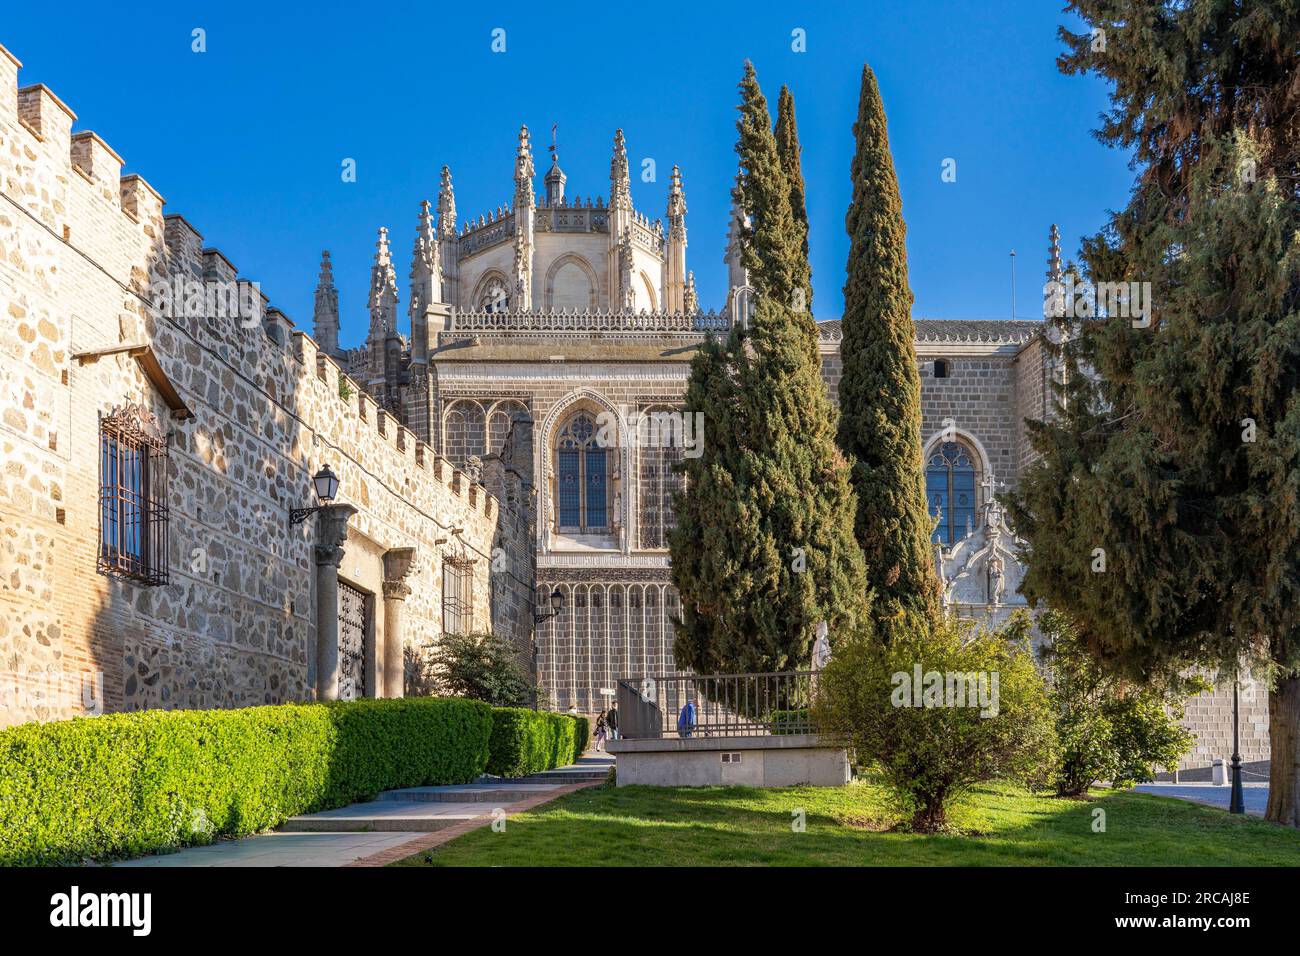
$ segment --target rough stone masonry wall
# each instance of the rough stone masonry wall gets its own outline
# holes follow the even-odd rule
[[[120,177],[122,160],[92,134],[72,134],[73,113],[43,86],[17,91],[17,61],[0,48],[0,536],[0,725],[140,707],[230,707],[310,698],[314,679],[313,520],[290,529],[286,510],[315,502],[309,476],[325,462],[342,478],[340,500],[356,505],[340,576],[379,581],[384,550],[414,546],[420,551],[405,609],[405,642],[421,644],[441,633],[441,557],[445,549],[475,557],[476,627],[489,623],[489,559],[497,526],[497,503],[393,422],[353,382],[350,401],[339,398],[339,368],[276,311],[250,328],[233,319],[163,318],[147,303],[151,282],[175,275],[234,280],[234,268],[182,219],[162,216],[162,199],[140,177]],[[98,416],[127,401],[142,402],[170,428],[170,584],[150,588],[98,573]],[[74,354],[148,343],[194,417],[184,422],[169,419],[158,392],[126,352],[83,363]],[[382,594],[375,594],[376,641],[382,641]],[[464,529],[458,538],[442,528],[450,523]]]

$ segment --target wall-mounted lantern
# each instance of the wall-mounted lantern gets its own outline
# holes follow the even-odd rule
[[[291,526],[301,523],[310,515],[320,510],[334,500],[337,495],[340,482],[338,476],[334,474],[328,465],[324,465],[321,469],[312,479],[315,493],[321,505],[313,507],[290,509],[289,522]]]
[[[554,588],[549,597],[550,611],[535,612],[534,617],[535,623],[539,624],[549,619],[557,617],[563,609],[564,603],[564,596],[558,587]]]

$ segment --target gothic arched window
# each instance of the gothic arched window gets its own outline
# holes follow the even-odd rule
[[[556,505],[558,529],[562,532],[603,532],[609,529],[609,483],[607,450],[597,442],[598,430],[592,417],[587,412],[578,412],[563,426],[556,439]]]
[[[940,520],[932,538],[934,542],[950,545],[964,537],[974,527],[977,504],[978,468],[976,455],[961,442],[947,441],[935,446],[929,458],[926,469],[926,480],[928,507],[931,516],[939,515]]]
[[[498,277],[492,277],[483,288],[479,300],[478,306],[481,311],[491,313],[508,311],[510,306],[509,290],[504,282]]]

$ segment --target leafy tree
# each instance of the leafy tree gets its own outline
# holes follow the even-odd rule
[[[1187,694],[1207,689],[1205,682],[1176,680],[1162,685],[1134,684],[1101,670],[1088,653],[1083,637],[1064,615],[1051,610],[1037,618],[1037,628],[1048,640],[1041,654],[1049,675],[1050,695],[1059,747],[1054,783],[1058,796],[1076,796],[1086,793],[1094,781],[1105,780],[1120,788],[1154,779],[1158,767],[1175,766],[1192,745],[1193,736],[1181,726]]]
[[[676,646],[678,664],[699,672],[784,670],[808,665],[816,624],[827,619],[833,632],[853,626],[863,608],[866,589],[860,553],[852,534],[853,497],[846,463],[834,443],[834,414],[821,379],[816,330],[810,313],[791,309],[801,251],[768,112],[752,66],[747,63],[740,90],[738,206],[750,221],[742,231],[742,256],[757,294],[750,327],[734,330],[726,342],[709,340],[693,360],[685,407],[706,414],[706,438],[701,456],[685,460],[686,490],[676,496],[677,527],[670,537],[673,581],[682,599]]]
[[[864,65],[855,133],[857,148],[852,163],[853,194],[846,220],[850,243],[842,323],[839,444],[850,461],[857,502],[855,533],[864,555],[869,584],[875,593],[874,615],[886,638],[893,630],[914,628],[939,617],[940,597],[930,540],[933,524],[927,510],[922,451],[920,390],[905,243],[906,230],[889,144],[885,114],[873,72]]]
[[[1300,167],[1300,4],[1293,0],[1255,4],[1157,4],[1136,0],[1075,0],[1069,7],[1091,27],[1085,34],[1061,33],[1068,51],[1058,61],[1063,73],[1097,72],[1115,84],[1098,136],[1105,142],[1132,150],[1138,175],[1127,206],[1081,248],[1086,280],[1133,283],[1149,309],[1119,297],[1098,309],[1084,296],[1060,321],[1062,365],[1067,373],[1059,419],[1030,427],[1038,457],[1011,498],[1011,516],[1028,544],[1024,593],[1066,612],[1086,633],[1089,650],[1106,669],[1142,682],[1204,664],[1232,675],[1244,661],[1272,668],[1270,820],[1300,826],[1300,455],[1300,210],[1296,200]]]
[[[518,659],[516,650],[507,638],[492,634],[444,634],[429,654],[424,686],[431,686],[436,693],[486,702],[494,706],[524,706],[529,703],[532,687],[529,677]]]
[[[1029,649],[1029,623],[1022,616],[1001,631],[978,631],[955,619],[940,619],[930,630],[898,631],[888,643],[881,642],[869,628],[838,644],[833,657],[821,675],[813,704],[813,720],[821,732],[843,738],[854,748],[861,762],[870,764],[890,790],[897,809],[914,831],[930,833],[952,829],[950,814],[954,802],[975,784],[994,779],[1012,779],[1036,788],[1046,784],[1054,753],[1054,728],[1045,685]],[[918,674],[923,687],[915,694]]]

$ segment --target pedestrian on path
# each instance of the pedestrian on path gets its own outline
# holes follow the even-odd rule
[[[680,738],[690,738],[695,730],[697,721],[696,714],[696,704],[692,701],[688,701],[680,711],[677,724],[677,728]]]
[[[608,729],[606,721],[606,711],[602,710],[598,716],[593,738],[595,744],[594,748],[596,752],[601,752],[608,735]]]
[[[606,722],[609,732],[609,739],[614,740],[619,740],[617,716],[617,707],[613,706],[608,710]]]

